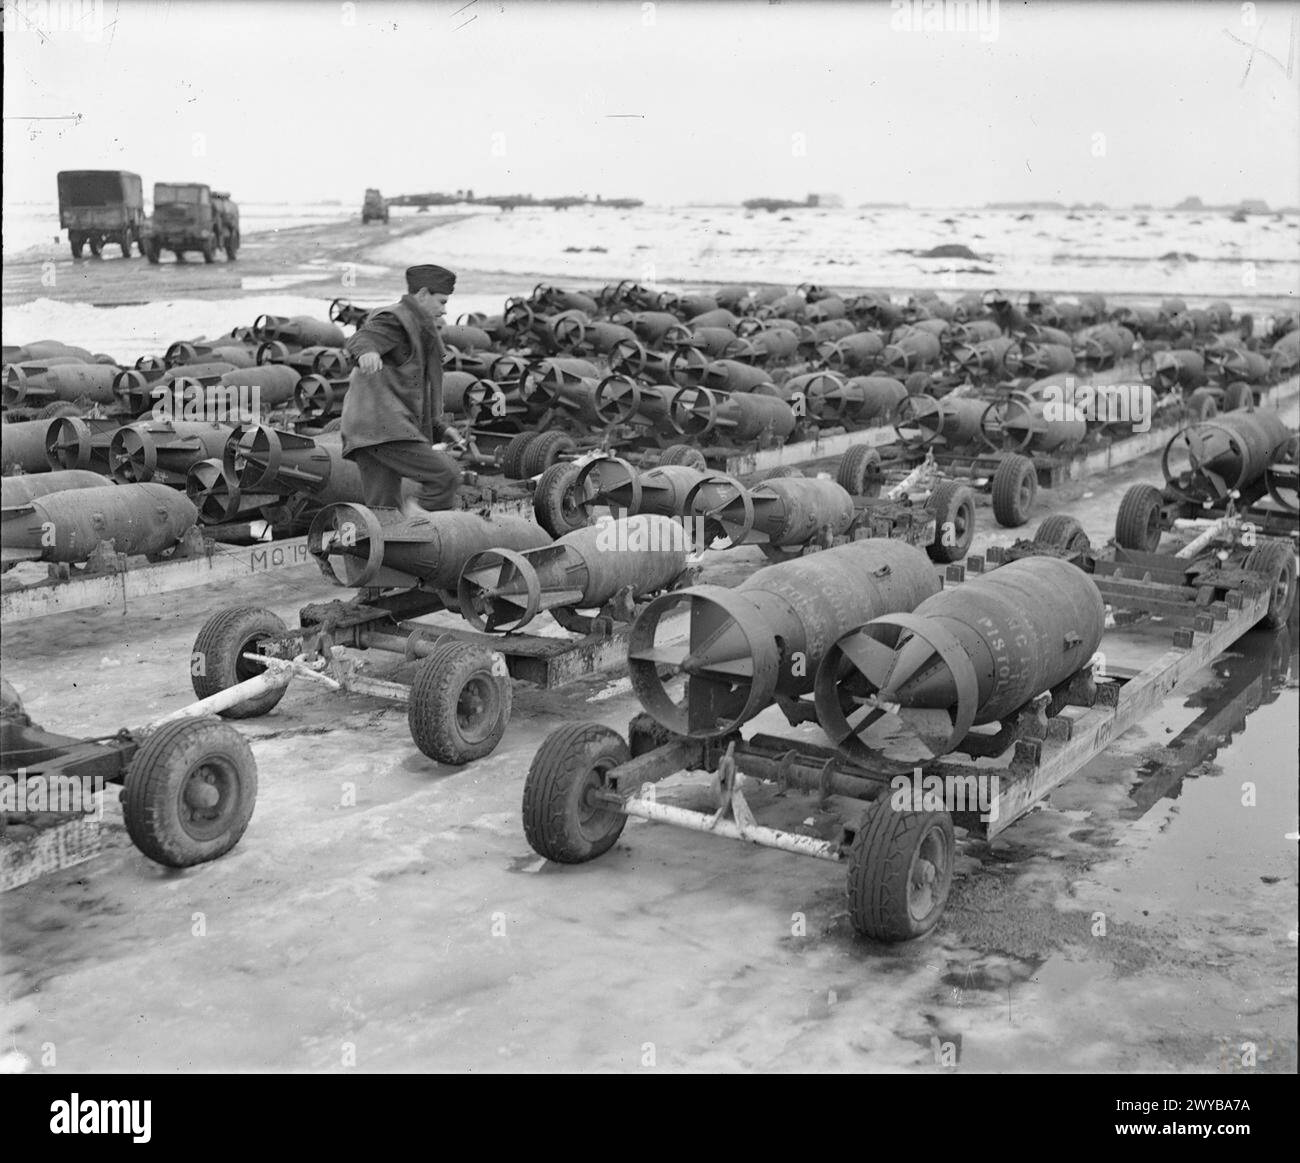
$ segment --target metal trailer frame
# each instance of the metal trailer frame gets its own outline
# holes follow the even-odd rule
[[[670,823],[691,830],[832,861],[848,861],[851,915],[856,930],[885,941],[919,937],[937,922],[943,905],[920,927],[883,918],[873,901],[888,890],[889,877],[910,903],[918,867],[915,858],[906,878],[897,877],[898,853],[885,826],[873,830],[872,821],[926,816],[930,812],[882,811],[879,806],[896,779],[917,780],[930,796],[931,780],[942,781],[942,804],[970,803],[971,776],[998,775],[996,796],[984,811],[939,812],[950,817],[946,875],[951,878],[951,823],[989,839],[998,836],[1145,716],[1182,681],[1197,672],[1259,623],[1269,608],[1269,591],[1258,575],[1238,568],[1220,571],[1195,588],[1163,580],[1126,580],[1123,562],[1097,579],[1106,601],[1160,617],[1172,631],[1160,656],[1137,672],[1093,674],[1092,663],[1021,710],[993,736],[972,733],[962,745],[977,754],[947,757],[921,766],[875,757],[858,761],[831,747],[759,733],[704,740],[672,736],[642,713],[633,719],[629,731],[630,761],[594,767],[569,788],[571,818],[581,821],[553,845],[574,844],[567,855],[550,857],[575,864],[595,857],[614,844],[627,817]],[[868,803],[863,820],[847,822],[836,840],[761,826],[745,800],[737,774],[814,794],[823,807],[832,795]],[[653,786],[665,778],[694,770],[712,771],[715,810],[710,813],[658,802]],[[945,583],[958,584],[1016,556],[997,547],[946,568]],[[536,758],[525,788],[525,831],[530,829],[530,797],[540,799],[554,787],[538,777]],[[790,722],[817,721],[811,704],[803,700],[780,703]],[[606,835],[582,852],[583,844],[572,837],[598,830],[603,817]],[[975,758],[1010,755],[1005,767],[976,766]],[[552,794],[546,826],[559,817]],[[1149,578],[1149,563],[1140,563],[1140,578]],[[1067,706],[1080,709],[1078,715],[1062,715]],[[589,730],[615,734],[592,724]],[[937,877],[931,866],[927,885]]]

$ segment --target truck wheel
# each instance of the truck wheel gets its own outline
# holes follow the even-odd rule
[[[1054,514],[1044,520],[1035,534],[1033,540],[1036,544],[1053,547],[1071,553],[1086,552],[1091,548],[1089,538],[1078,520],[1066,515]]]
[[[1038,484],[1035,466],[1031,459],[1020,455],[1010,455],[1002,458],[994,474],[992,482],[992,499],[995,518],[1000,525],[1011,528],[1021,526],[1027,522],[1036,498]]]
[[[674,444],[667,447],[661,455],[659,461],[659,465],[680,465],[697,469],[703,471],[707,469],[707,461],[702,451],[694,446],[682,444]]]
[[[1261,622],[1267,627],[1275,629],[1286,625],[1295,600],[1297,579],[1297,569],[1294,553],[1289,544],[1281,542],[1270,542],[1257,546],[1248,553],[1243,566],[1245,570],[1258,572],[1263,576],[1270,588],[1269,606]]]
[[[575,864],[592,860],[613,846],[626,824],[625,815],[591,800],[591,793],[605,786],[608,772],[630,761],[630,751],[621,737],[607,726],[590,723],[570,723],[560,726],[546,738],[533,759],[526,777],[522,810],[525,836],[533,850],[547,859],[560,863]]]
[[[245,831],[253,813],[257,792],[257,767],[249,745],[237,730],[213,717],[168,722],[150,735],[137,753],[125,777],[122,797],[124,820],[131,839],[143,854],[166,867],[183,868],[217,859],[235,846]]]
[[[527,479],[537,476],[556,463],[563,454],[575,451],[576,444],[572,437],[561,431],[548,431],[538,435],[528,446],[522,456],[521,464],[522,476]]]
[[[522,460],[528,446],[539,434],[531,431],[514,435],[507,444],[502,455],[501,465],[503,474],[507,479],[518,480],[523,478]]]
[[[235,262],[240,242],[240,237],[238,232],[234,232],[228,237],[225,248],[228,261]]]
[[[934,490],[926,506],[934,515],[936,523],[935,540],[926,549],[932,561],[943,563],[960,561],[968,552],[975,534],[976,519],[974,495],[968,486],[955,481],[943,481]]]
[[[75,261],[81,258],[85,242],[84,236],[78,233],[70,233],[69,238],[69,243],[72,256]]]
[[[255,653],[261,641],[290,633],[283,620],[271,611],[260,607],[243,606],[224,609],[209,618],[196,638],[191,659],[192,687],[199,698],[209,697],[262,673],[266,666],[244,658],[244,653]],[[267,713],[282,699],[287,687],[282,687],[223,710],[220,716],[231,719],[258,717]]]
[[[558,462],[547,468],[538,481],[533,494],[533,508],[538,524],[555,539],[587,526],[587,515],[583,507],[578,503],[573,490],[579,470],[572,462]]]
[[[88,239],[91,256],[95,258],[102,258],[102,251],[103,241],[102,237],[96,234],[92,234]]]
[[[1163,498],[1160,490],[1149,484],[1137,484],[1130,487],[1123,496],[1116,516],[1115,541],[1120,547],[1147,553],[1155,553],[1158,549],[1162,534],[1161,521]]]
[[[949,812],[895,810],[886,798],[881,799],[856,837],[849,853],[848,892],[851,921],[857,932],[872,939],[887,942],[899,942],[919,937],[934,927],[944,910],[951,886],[956,841]]]
[[[124,230],[117,236],[117,242],[122,252],[123,258],[130,258],[132,254],[132,239],[129,230]]]
[[[157,243],[151,241],[145,244],[144,252],[149,263],[155,265],[159,264],[161,255],[161,250]]]
[[[215,252],[218,246],[216,237],[206,240],[202,249],[202,253],[205,264],[211,264],[215,262]]]
[[[854,497],[877,497],[881,489],[883,470],[880,454],[876,448],[865,444],[852,445],[844,454],[836,471],[836,482]]]
[[[439,762],[459,766],[490,754],[499,744],[511,715],[512,691],[510,675],[494,673],[494,656],[488,650],[462,642],[449,642],[438,647],[421,661],[413,678],[408,705],[408,721],[412,738],[422,753]]]

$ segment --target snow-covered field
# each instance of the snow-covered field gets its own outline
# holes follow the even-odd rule
[[[449,224],[436,233],[438,260],[459,269],[605,281],[626,278],[681,286],[725,281],[820,282],[833,286],[945,287],[998,286],[1002,288],[1223,296],[1300,294],[1300,216],[1253,216],[1239,224],[1220,212],[1032,212],[957,210],[793,210],[773,214],[726,207],[618,210],[582,206],[565,211],[523,210]],[[429,239],[403,238],[370,252],[372,259],[399,267],[428,256]],[[965,244],[979,259],[923,259],[911,254],[943,244]]]

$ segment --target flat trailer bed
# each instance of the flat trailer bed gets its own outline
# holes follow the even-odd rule
[[[1068,680],[1033,700],[992,735],[968,735],[958,754],[923,762],[889,758],[884,751],[856,757],[803,738],[734,733],[718,739],[694,739],[671,735],[643,713],[632,720],[627,742],[602,724],[576,723],[557,728],[537,752],[524,789],[524,829],[536,852],[560,863],[583,863],[612,848],[629,816],[832,861],[847,861],[850,914],[857,932],[890,942],[922,935],[938,921],[952,880],[954,824],[987,839],[997,837],[1144,718],[1182,682],[1204,668],[1269,614],[1272,593],[1260,575],[1237,569],[1195,588],[1166,581],[1127,580],[1122,574],[1094,577],[1108,605],[1135,613],[1137,619],[1107,629],[1098,654]],[[823,809],[833,796],[858,801],[836,826],[796,831],[765,827],[756,819],[744,797],[742,775],[814,796]],[[712,772],[712,811],[680,806],[655,793],[660,781],[694,772]],[[945,585],[957,585],[1011,558],[998,548],[947,567]],[[816,721],[810,707],[795,706],[791,721]]]

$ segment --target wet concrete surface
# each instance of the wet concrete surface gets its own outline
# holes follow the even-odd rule
[[[624,681],[606,674],[552,692],[516,685],[515,713],[501,748],[461,770],[428,761],[411,742],[402,706],[295,685],[270,716],[241,722],[260,766],[258,809],[239,847],[220,861],[181,873],[160,869],[133,849],[111,803],[103,856],[0,896],[5,1021],[0,1050],[10,1067],[56,1070],[456,1070],[1235,1071],[1253,1044],[1255,1071],[1294,1071],[1296,864],[1296,639],[1256,632],[993,843],[963,839],[949,910],[930,938],[893,948],[853,936],[839,867],[632,820],[609,854],[586,866],[556,867],[535,856],[522,835],[519,806],[528,762],[558,721],[590,717],[621,731],[637,708]],[[183,591],[122,613],[73,613],[7,628],[3,667],[38,723],[72,733],[106,732],[147,721],[189,700],[188,657],[197,627],[219,605],[266,604],[292,624],[300,605],[341,595],[310,566],[231,585]],[[1053,510],[1072,513],[1103,540],[1125,487],[1159,472],[1151,458],[1096,481],[1043,495],[1034,522]],[[832,822],[810,800],[757,788],[749,796],[763,823]],[[734,582],[762,563],[754,548],[710,556],[707,581]],[[978,546],[1010,540],[982,506]],[[1233,738],[1222,750],[1196,752],[1199,729]],[[787,727],[771,710],[752,725],[777,734]],[[1245,781],[1255,784],[1255,807],[1241,804]]]

